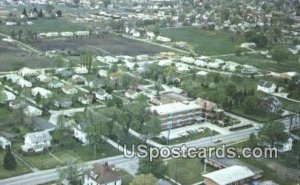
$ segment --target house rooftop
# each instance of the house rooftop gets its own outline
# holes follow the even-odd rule
[[[114,169],[116,167],[113,165],[108,165],[107,163],[103,164],[97,163],[95,164],[94,164],[92,169],[93,170],[89,171],[96,175],[95,176],[94,180],[99,184],[108,184],[108,183],[117,181],[121,179],[121,175]]]
[[[248,167],[235,165],[216,171],[203,175],[203,177],[207,178],[213,181],[217,184],[222,185],[230,184],[246,178],[252,177],[255,175]]]
[[[201,107],[201,106],[196,104],[192,102],[188,103],[175,102],[175,103],[166,104],[157,106],[150,107],[151,111],[156,112],[160,115],[165,115],[175,113],[189,111],[202,108]]]

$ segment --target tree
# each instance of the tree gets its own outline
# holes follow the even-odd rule
[[[6,155],[5,153],[3,167],[8,170],[13,170],[17,167],[17,163],[14,156],[11,151],[11,150],[9,146],[6,150]]]
[[[287,141],[288,137],[286,133],[284,132],[285,128],[284,124],[280,122],[274,121],[273,122],[267,123],[266,122],[261,130],[260,129],[259,136],[260,142],[265,143],[266,143],[272,147],[272,148],[281,144]]]
[[[164,163],[162,159],[160,158],[153,159],[153,161],[150,161],[149,158],[141,158],[139,162],[138,174],[152,174],[157,178],[163,178],[165,175],[167,171],[167,167]]]
[[[130,184],[131,185],[158,185],[158,182],[156,178],[151,174],[140,174],[142,175],[137,175]]]
[[[0,103],[4,103],[6,100],[7,99],[6,94],[4,90],[4,87],[2,86],[0,86]]]
[[[151,174],[147,174],[147,175],[142,174],[140,175],[135,176],[133,180],[130,184],[131,185],[158,185],[158,182],[156,178]]]
[[[13,30],[12,30],[10,35],[12,39],[15,39],[16,37],[16,32]]]
[[[80,0],[73,0],[73,2],[77,9],[79,6]]]
[[[67,136],[71,135],[69,134],[70,130],[65,124],[66,122],[63,115],[59,115],[57,118],[56,128],[53,133],[53,140],[59,144],[57,145],[63,146],[68,144],[68,140],[69,141]]]
[[[237,91],[236,85],[235,84],[231,82],[227,82],[225,85],[225,95],[230,97],[234,96]]]
[[[59,10],[57,11],[56,12],[56,13],[58,17],[62,17],[62,12],[63,11]]]
[[[54,10],[54,6],[50,4],[47,4],[45,8],[46,12],[50,15],[52,14]]]
[[[285,60],[289,57],[289,52],[285,47],[281,45],[277,45],[276,47],[275,45],[271,51],[272,58],[279,64]]]
[[[150,119],[145,122],[144,125],[142,129],[142,133],[145,134],[146,138],[147,141],[148,136],[155,136],[159,134],[160,134],[161,130],[161,120],[155,116],[151,115],[153,116],[150,116]]]
[[[105,102],[107,107],[116,107],[120,109],[123,107],[123,101],[119,98],[115,96],[113,96],[113,97],[106,100]]]
[[[69,161],[66,168],[62,168],[57,170],[59,174],[58,183],[61,184],[62,184],[63,181],[67,180],[70,185],[80,185],[80,179],[78,173],[79,175],[79,168],[76,164],[75,166],[72,161]]]
[[[108,131],[107,124],[104,123],[107,121],[107,117],[95,112],[93,109],[89,108],[87,108],[85,116],[86,120],[88,123],[88,125],[86,129],[87,137],[90,143],[93,144],[94,148],[94,158],[96,158],[97,150],[98,145],[103,135],[107,135]]]
[[[26,17],[28,17],[28,15],[26,9],[24,7],[22,14],[23,15]]]
[[[56,56],[53,61],[55,64],[55,66],[59,68],[64,66],[64,62],[65,62],[63,57],[61,56]]]

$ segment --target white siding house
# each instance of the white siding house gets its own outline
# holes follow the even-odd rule
[[[24,145],[21,146],[23,151],[26,152],[31,152],[29,151],[36,152],[41,152],[51,147],[51,142],[52,138],[48,131],[43,131],[39,132],[27,133],[24,138]]]

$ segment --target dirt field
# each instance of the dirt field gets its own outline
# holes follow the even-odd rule
[[[51,62],[48,58],[41,56],[33,55],[20,49],[20,48],[14,46],[14,45],[4,42],[0,40],[0,71],[4,71],[15,70],[19,69],[21,67],[25,66],[33,68],[47,67],[51,66]]]
[[[99,55],[110,55],[108,54],[117,55],[130,55],[132,56],[142,54],[156,54],[160,52],[168,51],[167,49],[157,46],[137,41],[132,40],[119,36],[112,35],[108,34],[101,37],[86,38],[78,39],[72,40],[74,39],[66,39],[46,40],[42,40],[32,45],[42,51],[58,49],[85,50],[87,50]]]

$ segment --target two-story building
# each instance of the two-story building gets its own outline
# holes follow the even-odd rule
[[[39,132],[27,133],[24,138],[24,143],[21,147],[24,152],[42,152],[45,150],[46,150],[51,147],[51,143],[52,137],[49,133],[48,131],[41,131]]]

